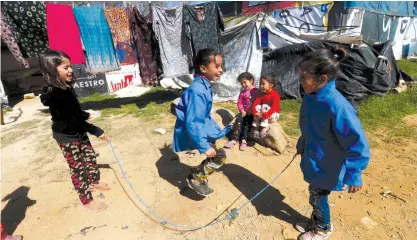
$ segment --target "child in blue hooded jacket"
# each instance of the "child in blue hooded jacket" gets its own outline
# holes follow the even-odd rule
[[[302,103],[299,122],[302,134],[297,143],[297,153],[302,155],[301,162],[301,168],[305,179],[309,184],[310,197],[309,201],[313,208],[312,219],[312,228],[301,236],[301,239],[316,240],[328,239],[333,230],[330,217],[330,210],[327,196],[333,191],[341,191],[346,190],[350,193],[354,193],[360,190],[363,184],[362,179],[362,171],[367,167],[370,157],[370,149],[364,131],[353,107],[336,88],[335,77],[339,69],[340,61],[346,56],[346,52],[342,47],[332,49],[321,49],[305,55],[299,63],[299,69],[300,81],[305,92]]]
[[[190,86],[182,95],[180,101],[175,110],[177,118],[175,125],[173,140],[173,151],[178,152],[197,149],[202,154],[204,154],[208,157],[198,166],[192,168],[190,174],[186,179],[188,186],[199,194],[205,196],[210,194],[214,191],[208,187],[207,181],[207,177],[224,165],[226,158],[226,154],[224,149],[215,147],[216,140],[225,136],[230,131],[235,119],[227,126],[223,129],[212,119],[211,114],[213,99],[213,89],[211,83],[219,80],[222,73],[222,57],[219,52],[212,49],[204,49],[199,51],[194,60],[195,74],[194,81]]]

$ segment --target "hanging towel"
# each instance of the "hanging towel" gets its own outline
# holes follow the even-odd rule
[[[128,11],[130,26],[131,26],[132,38],[137,47],[141,77],[145,85],[155,86],[158,84],[157,69],[158,47],[155,36],[152,29],[152,16],[150,12],[146,18],[140,13],[136,7]]]
[[[50,49],[55,50],[61,51],[67,54],[71,59],[71,64],[85,64],[86,62],[80,39],[80,34],[79,29],[74,16],[71,6],[58,4],[46,3],[46,8],[47,18],[46,20],[48,37]]]
[[[87,71],[91,73],[99,73],[118,70],[120,69],[120,65],[115,53],[109,26],[105,17],[103,9],[96,7],[76,6],[73,10],[78,25],[80,30],[82,40],[85,46],[87,61]]]
[[[104,10],[105,16],[110,27],[113,40],[114,48],[115,46],[117,56],[122,66],[125,65],[130,65],[138,62],[137,59],[137,55],[131,43],[131,33],[129,25],[129,19],[125,8],[109,8]]]
[[[46,13],[45,4],[42,2],[17,1],[17,2],[1,2],[1,8],[4,14],[4,20],[12,29],[21,51],[25,58],[32,57],[36,57],[43,52],[49,47],[46,29]]]
[[[26,68],[29,68],[29,64],[25,58],[23,56],[17,43],[12,31],[9,26],[4,19],[4,17],[2,13],[1,14],[1,37],[4,42],[8,47],[11,52],[16,59],[18,63]]]

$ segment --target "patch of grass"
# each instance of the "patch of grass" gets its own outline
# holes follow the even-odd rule
[[[112,95],[101,95],[95,94],[83,99],[81,101],[86,109],[101,110],[101,117],[107,117],[113,115],[120,115],[124,116],[129,115],[142,118],[146,120],[154,120],[163,119],[170,116],[169,111],[171,103],[175,98],[179,97],[179,92],[170,91],[160,87],[155,87],[141,96],[128,98],[117,98]]]
[[[417,113],[417,88],[412,88],[408,91],[401,94],[389,94],[384,97],[378,97],[374,96],[360,103],[358,107],[358,115],[365,129],[373,132],[379,130],[384,130],[387,135],[384,140],[388,142],[397,142],[401,140],[401,138],[415,138],[417,133],[416,129],[405,124],[403,118],[408,115]]]
[[[238,111],[236,103],[232,102],[233,101],[229,101],[227,102],[223,102],[215,103],[215,106],[221,108],[223,108],[229,110],[235,114],[235,115],[239,113],[239,109]]]
[[[411,76],[415,78],[417,78],[417,62],[415,61],[411,61],[404,59],[400,59],[402,60],[397,61],[399,68]]]
[[[81,98],[79,99],[80,103],[93,102],[97,102],[116,98],[116,96],[111,94],[103,94],[95,93],[87,97]]]
[[[300,135],[301,133],[298,122],[299,115],[299,111],[301,104],[301,100],[285,100],[281,101],[281,111],[280,118],[279,122],[280,122],[284,130],[289,136],[296,137]]]
[[[11,107],[7,106],[5,107],[3,107],[2,110],[5,115],[7,112],[11,112],[13,109]]]

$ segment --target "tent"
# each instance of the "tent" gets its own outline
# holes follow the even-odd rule
[[[31,68],[25,68],[22,66],[20,66],[6,45],[2,41],[1,50],[1,80],[4,90],[5,96],[8,96],[18,94],[23,94],[31,92],[37,92],[41,90],[44,85],[44,81],[40,73],[38,65],[38,58],[31,58],[27,59]]]
[[[303,91],[300,85],[298,74],[298,64],[303,54],[322,48],[329,48],[335,45],[339,45],[347,49],[348,55],[341,63],[341,69],[336,79],[336,85],[338,90],[354,105],[372,95],[377,95],[382,96],[388,92],[397,85],[400,79],[411,80],[409,76],[401,72],[398,67],[395,60],[392,49],[391,42],[372,46],[364,44],[360,45],[353,45],[345,44],[329,41],[316,41],[291,45],[266,53],[263,60],[262,74],[269,75],[273,78],[280,94],[283,98],[294,99],[301,99]]]

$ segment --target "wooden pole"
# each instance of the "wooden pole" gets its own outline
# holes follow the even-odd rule
[[[3,109],[0,105],[1,109],[1,125],[5,125],[4,120]]]

